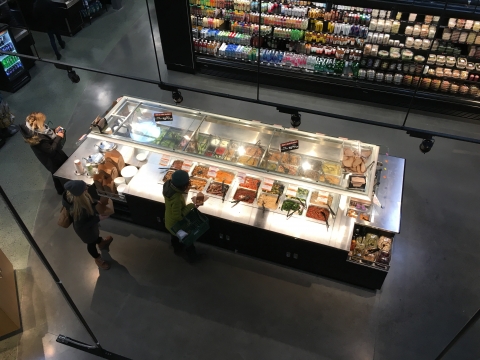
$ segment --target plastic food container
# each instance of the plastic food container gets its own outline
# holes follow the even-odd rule
[[[384,30],[385,20],[383,19],[379,19],[377,23],[376,30],[376,31],[383,32]]]
[[[431,23],[433,19],[433,15],[425,15],[425,19],[424,20],[425,24],[427,24],[427,25]]]
[[[412,35],[413,31],[413,26],[407,26],[405,29],[405,35]]]
[[[468,35],[467,40],[466,38],[466,43],[469,45],[474,44],[475,40],[477,34],[474,32],[470,32]]]
[[[457,94],[459,90],[459,85],[454,83],[452,83],[450,87],[450,93],[455,94]]]
[[[427,89],[429,88],[432,81],[432,79],[430,78],[423,78],[420,86],[423,89]]]
[[[447,56],[446,59],[445,65],[448,67],[454,67],[456,63],[456,58],[453,56]]]
[[[405,75],[403,79],[403,85],[407,86],[411,86],[413,78],[411,75]]]
[[[405,43],[405,47],[408,48],[412,48],[414,44],[414,38],[412,37],[407,37]]]
[[[434,54],[429,54],[427,62],[427,64],[434,65],[436,61],[436,55]]]
[[[408,21],[411,22],[412,22],[416,21],[417,14],[415,13],[410,13],[409,16]]]
[[[441,83],[441,80],[437,79],[433,79],[430,86],[430,90],[434,91],[438,91],[440,87]]]
[[[460,29],[464,28],[466,21],[465,19],[458,19],[456,23],[456,27]]]
[[[436,62],[436,64],[441,66],[445,65],[446,58],[444,57],[446,56],[441,55],[437,55]]]
[[[469,89],[469,95],[471,95],[473,97],[478,97],[480,94],[479,88],[475,85],[471,85]]]
[[[405,50],[402,50],[402,60],[412,60],[413,58],[413,54],[414,56],[413,52],[407,49],[403,49]]]
[[[455,28],[457,20],[456,18],[450,18],[448,22],[448,27],[451,28]]]
[[[396,34],[398,34],[400,26],[400,21],[396,20],[394,21],[393,21],[391,29],[391,33]]]
[[[375,78],[377,82],[383,82],[384,78],[384,73],[380,72],[379,72],[376,74],[376,78]]]
[[[432,25],[433,26],[430,26],[428,30],[428,35],[426,36],[430,39],[434,39],[435,38],[436,30],[437,30],[436,26]]]
[[[393,79],[393,75],[390,73],[389,73],[385,74],[384,82],[385,81],[387,83],[392,83]]]
[[[475,21],[472,28],[473,30],[473,31],[477,32],[480,31],[480,21]]]
[[[359,69],[358,76],[359,79],[365,79],[366,77],[366,70],[364,69]]]
[[[419,36],[421,32],[421,26],[419,24],[415,24],[417,25],[414,25],[412,33],[413,36]]]
[[[464,70],[465,71],[461,71],[460,75],[460,79],[465,80],[469,79],[468,78],[469,72]]]
[[[448,69],[444,69],[444,77],[452,77],[453,75],[452,70],[447,68]]]
[[[371,31],[375,31],[377,26],[378,20],[373,18],[374,19],[371,19],[369,26],[369,30]]]
[[[463,84],[460,86],[459,93],[463,95],[468,94],[469,90],[469,87],[465,84]]]
[[[378,52],[378,56],[382,58],[388,58],[389,56],[389,52],[385,50],[381,50]]]
[[[451,84],[450,81],[446,80],[443,80],[440,86],[440,91],[443,92],[448,92],[450,88]]]
[[[418,50],[419,49],[421,49],[423,43],[422,39],[415,39],[414,42],[414,48]]]
[[[467,65],[467,59],[463,57],[459,57],[461,58],[458,58],[456,67],[460,69],[465,69]]]
[[[420,47],[424,50],[428,50],[430,49],[431,41],[429,39],[424,39],[422,42],[422,46]]]
[[[437,67],[435,72],[435,76],[439,77],[443,77],[444,75],[444,69],[440,67]]]
[[[450,29],[446,28],[445,28],[442,34],[442,40],[447,41],[449,41],[451,39],[452,33]]]
[[[403,75],[399,73],[398,73],[394,75],[394,81],[393,81],[395,85],[400,85],[402,83],[403,79]]]

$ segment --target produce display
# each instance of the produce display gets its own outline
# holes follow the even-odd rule
[[[320,221],[327,222],[330,215],[330,213],[328,209],[321,207],[316,206],[314,205],[310,205],[307,210],[306,216],[313,219]]]
[[[284,173],[290,175],[295,175],[297,174],[298,168],[294,166],[290,165],[280,164],[279,166],[278,164],[277,172]]]
[[[238,162],[245,165],[256,166],[257,166],[259,162],[259,158],[250,156],[243,155],[245,156],[241,156],[238,158]]]
[[[194,176],[204,178],[208,178],[208,174],[209,168],[206,166],[198,165],[193,169],[192,176]]]
[[[223,196],[223,191],[227,192],[229,188],[229,185],[225,184],[223,186],[224,191],[223,189],[222,191],[222,183],[215,182],[211,182],[207,190],[207,193],[214,195],[221,196]]]
[[[170,167],[173,169],[179,170],[181,169],[184,162],[183,160],[175,160]]]
[[[298,188],[295,194],[296,195],[288,195],[286,196],[291,198],[295,197],[299,199],[306,200],[308,196],[310,190],[299,187]]]
[[[233,182],[235,175],[234,173],[222,170],[220,170],[216,173],[215,180],[215,181],[220,182],[224,181],[225,184],[230,184]]]
[[[313,191],[310,198],[310,203],[316,205],[327,205],[332,206],[333,198],[333,196],[327,192],[321,191]]]
[[[241,186],[243,188],[254,190],[258,190],[257,189],[262,181],[259,179],[247,176],[246,178],[245,176],[244,182],[238,185]]]
[[[294,200],[287,199],[283,201],[281,208],[282,211],[293,212],[298,212],[300,216],[303,211],[303,207],[299,202]]]
[[[341,167],[339,164],[327,162],[323,162],[322,165],[322,170],[325,175],[329,175],[340,176],[342,173]]]
[[[289,152],[284,152],[281,157],[281,163],[284,165],[290,165],[297,166],[300,164],[301,158],[300,156]]]
[[[239,200],[243,202],[246,202],[250,204],[254,202],[256,195],[255,191],[251,191],[246,189],[238,188],[235,193],[233,197],[234,200]]]
[[[281,182],[275,180],[269,193],[278,195],[283,194],[284,190],[286,186],[286,185]]]
[[[205,187],[207,183],[207,180],[191,177],[190,180],[190,189],[195,190],[202,191]]]
[[[209,139],[208,135],[199,134],[198,136],[198,140],[194,139],[196,138],[191,139],[191,140],[188,144],[186,151],[190,153],[194,153],[203,154],[205,151],[207,147],[208,137]]]
[[[174,149],[184,140],[183,137],[179,131],[176,131],[172,129],[170,129],[170,131],[164,136],[159,145],[165,147]]]
[[[278,196],[272,195],[266,193],[262,193],[258,198],[257,205],[260,207],[264,206],[266,208],[273,210],[275,210],[278,206],[277,202]]]
[[[173,175],[174,171],[168,171],[163,178],[162,181],[165,182],[171,179],[172,175]]]

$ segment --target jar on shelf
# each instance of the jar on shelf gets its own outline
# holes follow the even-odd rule
[[[376,77],[375,75],[375,80],[378,82],[383,82],[384,78],[384,73],[382,72],[377,72]]]
[[[403,79],[403,75],[400,73],[396,73],[394,76],[393,84],[394,83],[396,85],[400,85],[402,83]]]
[[[468,94],[469,90],[469,86],[465,84],[462,84],[459,89],[459,93],[462,95],[464,95]]]
[[[473,31],[478,32],[480,31],[480,21],[475,21],[472,28]]]
[[[411,75],[405,75],[403,78],[402,84],[406,86],[411,86],[413,78]]]
[[[458,84],[454,83],[452,83],[449,90],[451,94],[457,94],[459,90],[460,86]]]
[[[393,22],[391,28],[391,33],[396,34],[398,34],[400,26],[400,21],[396,20],[394,21]]]
[[[442,35],[442,40],[447,41],[449,41],[450,40],[452,35],[452,31],[448,28],[444,28]]]
[[[432,79],[427,77],[428,78],[423,78],[420,86],[421,88],[426,90],[427,89],[429,88],[432,81]]]
[[[390,33],[392,29],[392,20],[388,19],[386,21],[385,19],[384,32],[386,33]]]
[[[446,80],[443,80],[440,86],[440,91],[443,92],[448,92],[450,88],[451,84],[451,82],[450,81],[445,79]]]
[[[471,85],[469,89],[469,95],[475,98],[478,98],[480,96],[480,92],[478,86],[476,85]]]
[[[466,20],[464,28],[466,29],[464,30],[471,30],[473,26],[474,21],[472,20]]]
[[[455,18],[450,18],[448,21],[448,27],[451,28],[455,28],[457,19]]]
[[[362,80],[366,78],[366,70],[361,68],[360,70],[359,68],[358,74],[358,78]]]
[[[376,29],[378,20],[373,18],[372,18],[369,25],[369,31],[375,31]]]
[[[463,33],[462,31],[458,40],[459,43],[462,44],[466,43],[466,42],[469,32],[465,31],[463,31]]]
[[[436,65],[442,66],[446,65],[445,64],[446,59],[444,55],[437,55],[436,60]]]
[[[477,34],[475,32],[471,31],[468,35],[466,40],[466,44],[470,45],[474,44],[475,40]]]
[[[456,65],[458,69],[465,69],[467,65],[467,59],[464,57],[459,57],[457,61]]]
[[[413,31],[413,26],[407,26],[405,29],[405,35],[412,35]]]
[[[421,50],[428,50],[430,49],[431,41],[428,39],[423,39],[421,48],[423,49]]]
[[[386,73],[385,76],[384,80],[386,84],[387,83],[392,83],[393,79],[393,75],[390,73]]]
[[[430,39],[434,39],[435,37],[436,32],[437,30],[436,26],[432,25],[433,26],[430,26],[428,30],[428,35],[426,36]]]
[[[457,29],[456,29],[452,31],[452,34],[450,40],[451,41],[455,43],[456,42],[458,42],[460,37],[461,31]]]
[[[383,19],[378,19],[377,25],[376,27],[376,31],[383,32],[384,30],[385,20]]]
[[[439,79],[433,79],[430,86],[430,90],[434,91],[438,91],[440,87],[441,84],[441,80]]]
[[[412,35],[415,36],[419,36],[421,32],[421,26],[419,24],[415,24],[413,28]]]
[[[414,45],[414,41],[415,41],[413,37],[407,37],[405,41],[405,47],[408,48],[412,48]]]
[[[369,71],[368,69],[366,76],[367,74],[366,79],[370,81],[373,81],[375,78],[376,73],[375,70],[370,69]]]
[[[446,59],[445,65],[448,67],[454,67],[456,63],[456,58],[453,56],[447,56]]]
[[[408,21],[411,22],[415,22],[417,17],[417,14],[415,13],[410,13],[409,16]]]

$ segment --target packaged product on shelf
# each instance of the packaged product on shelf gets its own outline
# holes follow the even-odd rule
[[[400,27],[400,21],[396,20],[394,21],[393,21],[391,29],[391,33],[394,34],[398,34]]]
[[[428,36],[429,30],[429,26],[424,24],[425,25],[421,25],[420,37],[422,38],[426,38]]]
[[[463,80],[467,80],[468,78],[469,72],[464,70],[460,72],[460,79]]]
[[[417,14],[415,13],[410,13],[409,16],[408,21],[411,22],[415,22],[417,17]]]
[[[415,36],[415,37],[420,35],[421,31],[421,25],[417,24],[415,24],[413,28],[412,35]]]
[[[394,75],[394,84],[396,85],[400,85],[402,83],[403,79],[403,75],[399,73],[398,73]]]
[[[403,85],[407,86],[411,86],[413,78],[411,75],[405,75],[403,79]]]
[[[452,35],[452,31],[448,28],[444,28],[442,35],[442,40],[447,41],[449,41],[451,39]]]
[[[430,90],[434,91],[438,91],[441,85],[441,80],[439,79],[434,79],[434,81],[433,79],[430,87]]]
[[[422,39],[415,39],[414,42],[414,49],[421,49],[423,43]]]
[[[465,31],[463,31],[462,33],[461,31],[458,41],[461,44],[467,43],[466,42],[469,32]]]
[[[466,21],[465,19],[458,19],[456,23],[456,27],[460,29],[464,28]]]
[[[444,77],[444,69],[440,67],[437,67],[435,70],[435,76],[440,77]]]
[[[386,21],[385,19],[384,32],[386,33],[390,33],[392,30],[392,20],[388,19]]]
[[[457,29],[455,29],[454,31],[453,29],[451,36],[450,41],[454,42],[458,42],[460,37],[461,31]]]
[[[403,49],[402,52],[402,60],[406,61],[411,60],[412,60],[414,55],[413,52],[407,49]]]
[[[469,89],[468,85],[464,84],[463,84],[460,86],[459,93],[463,95],[468,94],[469,90]]]
[[[450,92],[450,93],[454,94],[458,93],[459,89],[459,85],[455,83],[452,83],[449,90]]]
[[[405,35],[412,35],[413,31],[413,26],[407,26],[405,29]]]
[[[446,61],[446,57],[443,55],[437,55],[436,60],[436,65],[443,66],[444,66]]]
[[[453,70],[452,75],[452,77],[456,79],[460,78],[460,71],[458,70]]]
[[[278,196],[265,193],[261,193],[257,201],[257,205],[260,207],[264,206],[265,208],[273,210],[277,209],[278,205],[277,203],[278,197]]]
[[[434,39],[435,37],[436,32],[437,30],[436,26],[433,25],[428,28],[428,33],[427,37],[430,39]]]
[[[471,85],[469,91],[469,95],[472,95],[470,96],[477,98],[475,97],[479,97],[480,93],[479,88],[475,85]]]
[[[451,28],[455,28],[457,20],[456,18],[450,18],[448,21],[448,27]]]
[[[383,80],[387,83],[392,83],[393,79],[393,74],[389,73],[386,73],[385,76],[385,80]]]
[[[472,30],[476,32],[479,32],[480,30],[480,21],[475,21],[473,25],[473,26]]]
[[[434,40],[433,44],[432,45],[432,51],[437,51],[439,47],[440,42],[438,40]]]
[[[425,15],[424,23],[428,25],[429,24],[431,23],[433,19],[433,15]]]
[[[445,65],[448,67],[454,67],[456,63],[456,58],[453,56],[447,56],[445,60]]]
[[[443,80],[440,86],[440,91],[443,92],[448,92],[450,88],[451,84],[450,81],[449,81],[445,79],[446,80]]]
[[[469,33],[467,38],[466,40],[466,44],[470,45],[474,44],[475,40],[475,39],[477,35],[476,33],[472,31],[472,32]]]
[[[375,79],[378,82],[383,82],[384,77],[384,73],[382,72],[377,72]]]
[[[430,86],[432,79],[430,78],[423,78],[420,86],[423,89],[428,89]]]

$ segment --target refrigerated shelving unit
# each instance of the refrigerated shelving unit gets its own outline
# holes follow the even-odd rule
[[[203,243],[373,289],[380,289],[388,272],[388,267],[350,255],[351,240],[356,226],[367,232],[387,236],[391,239],[400,231],[401,205],[405,161],[401,159],[380,154],[376,145],[284,128],[280,126],[245,120],[124,96],[104,115],[109,127],[108,133],[90,132],[69,159],[54,175],[64,181],[81,179],[93,185],[92,178],[74,173],[73,161],[96,153],[100,142],[113,142],[126,163],[137,166],[139,170],[122,194],[113,193],[98,185],[89,187],[93,196],[108,196],[114,200],[117,216],[124,220],[163,231],[164,201],[162,193],[163,184],[176,168],[184,168],[199,185],[189,192],[189,198],[200,190],[210,197],[200,209],[210,218],[210,230],[199,240]],[[363,155],[364,172],[357,172],[341,167],[347,149]],[[368,205],[367,221],[360,219],[360,212],[352,214],[351,199]],[[173,112],[173,121],[155,123],[154,115],[163,112]],[[280,145],[297,140],[300,148],[280,153]],[[364,176],[365,186],[353,188],[349,185],[352,176]],[[137,159],[138,153],[148,153],[144,162]]]

